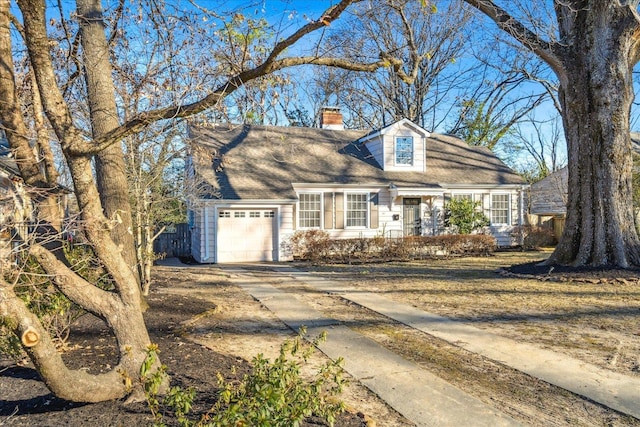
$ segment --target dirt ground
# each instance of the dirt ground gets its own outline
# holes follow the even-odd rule
[[[144,316],[153,342],[159,345],[161,361],[166,364],[173,384],[184,388],[193,387],[197,392],[192,414],[203,414],[213,405],[219,392],[216,375],[220,372],[227,380],[237,379],[250,370],[249,361],[260,352],[272,354],[279,349],[281,342],[293,335],[255,301],[228,283],[224,277],[209,269],[176,269],[157,267],[156,281],[149,299],[150,308]],[[19,363],[0,357],[0,426],[142,426],[151,425],[153,420],[145,403],[125,404],[122,400],[92,404],[76,404],[55,398],[46,388],[30,363],[23,361]],[[116,364],[115,340],[101,321],[88,314],[81,317],[74,326],[63,357],[69,367],[86,369],[95,373],[104,371]],[[335,425],[339,427],[365,427],[370,416],[350,405],[349,411],[340,416]],[[327,426],[324,422],[314,417],[307,420],[303,427]],[[168,412],[163,421],[169,425],[177,425],[175,418]],[[239,346],[219,346],[220,337],[225,337],[224,342],[232,341]],[[370,396],[365,393],[360,398],[369,405]],[[378,402],[379,406],[387,410],[383,402]],[[242,306],[242,314],[236,311]]]
[[[295,266],[367,291],[380,292],[396,300],[410,303],[427,311],[466,321],[509,337],[567,353],[584,361],[629,375],[640,375],[640,274],[635,271],[550,271],[531,264],[522,268],[499,272],[500,268],[534,262],[548,256],[543,252],[505,252],[489,257],[362,265],[312,266],[300,263]],[[182,268],[158,267],[147,319],[152,339],[160,345],[162,359],[176,384],[195,387],[198,391],[195,413],[205,411],[216,398],[215,373],[220,372],[230,378],[231,366],[238,366],[241,373],[247,370],[252,357],[261,352],[273,359],[283,340],[293,335],[273,314],[233,284],[223,271],[214,266],[191,266]],[[318,310],[351,324],[355,329],[509,415],[525,425],[550,425],[619,426],[640,425],[640,420],[626,416],[576,395],[393,321],[335,295],[321,294],[308,289],[299,289],[304,298]],[[13,365],[5,361],[0,363],[0,425],[148,425],[150,418],[144,404],[126,405],[116,402],[80,406],[57,400],[48,393],[29,365]],[[352,382],[342,397],[350,409],[335,425],[342,426],[407,426],[412,425],[356,382]],[[113,363],[112,339],[100,324],[86,316],[77,325],[65,357],[72,367],[92,359],[91,370],[98,371]],[[322,363],[323,356],[318,353],[310,369]],[[253,270],[258,276],[263,266]],[[310,420],[308,426],[319,425]]]

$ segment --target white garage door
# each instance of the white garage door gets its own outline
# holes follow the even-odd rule
[[[234,262],[272,261],[276,259],[274,255],[274,234],[275,212],[271,210],[248,209],[242,210],[229,209],[218,211],[217,243],[217,263]]]

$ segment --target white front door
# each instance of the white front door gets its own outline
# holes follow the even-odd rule
[[[216,242],[217,254],[217,263],[240,262],[269,261],[277,260],[275,248],[275,210],[257,209],[225,209],[218,211],[217,236]]]

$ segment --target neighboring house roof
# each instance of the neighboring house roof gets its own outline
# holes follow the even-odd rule
[[[522,185],[524,181],[486,148],[468,146],[464,141],[451,136],[431,134],[426,140],[427,151],[426,172],[396,172],[384,171],[365,146],[358,140],[372,133],[366,131],[244,125],[219,125],[206,127],[190,126],[191,150],[194,168],[199,179],[204,182],[204,194],[200,193],[201,198],[244,199],[297,199],[292,183],[354,185],[388,185],[392,183],[399,187],[421,186],[437,189],[447,185],[486,185],[507,184]]]
[[[531,185],[530,190],[530,213],[538,215],[565,215],[566,211],[568,180],[568,168],[564,167],[552,173],[543,179]],[[633,151],[640,154],[640,132],[631,132],[631,139]]]

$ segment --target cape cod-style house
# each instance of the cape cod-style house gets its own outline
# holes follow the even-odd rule
[[[246,125],[191,125],[189,131],[189,155],[187,160],[188,212],[192,233],[192,254],[196,261],[206,263],[261,261],[282,261],[291,259],[286,243],[289,237],[298,230],[325,230],[334,238],[429,235],[445,232],[442,207],[449,198],[466,197],[478,202],[491,223],[488,229],[496,238],[499,246],[513,245],[512,229],[523,221],[523,192],[526,187],[524,180],[501,161],[488,149],[470,146],[454,136],[433,134],[405,119],[375,131],[344,130],[340,110],[329,108],[322,111],[321,128],[285,127]]]

